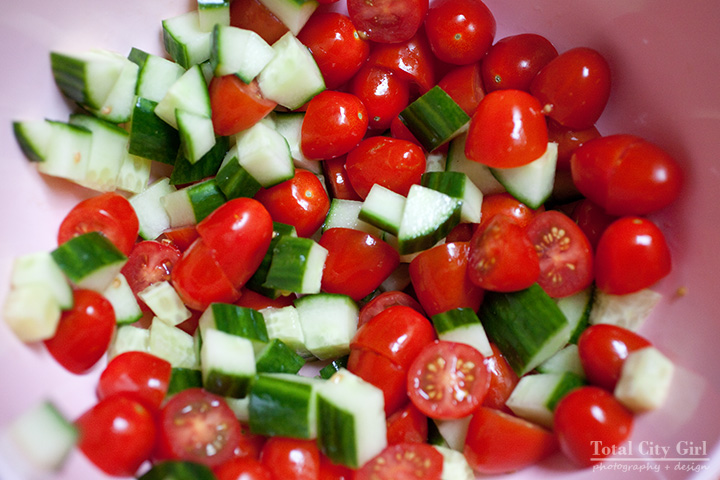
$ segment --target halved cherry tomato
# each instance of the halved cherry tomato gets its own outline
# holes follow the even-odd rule
[[[345,167],[352,186],[361,198],[365,198],[374,184],[379,184],[401,195],[406,195],[412,185],[420,183],[422,173],[424,173],[426,165],[426,158],[421,148],[411,142],[390,137],[374,136],[365,139],[355,148],[348,153]]]
[[[546,458],[557,451],[558,445],[553,433],[539,426],[517,417],[512,416],[495,409],[485,407],[481,407],[474,412],[469,424],[464,448],[464,452],[469,464],[474,471],[483,474],[493,474],[510,473],[535,464]]]
[[[122,393],[141,402],[151,411],[159,409],[166,395],[171,374],[172,366],[168,361],[146,352],[138,351],[127,351],[112,358],[101,374],[97,386],[97,397],[101,400],[117,393]]]
[[[271,437],[265,443],[260,457],[261,463],[272,472],[273,478],[277,479],[298,480],[314,480],[318,478],[320,467],[320,453],[317,444],[314,440],[308,440],[279,437]]]
[[[228,75],[220,77],[213,77],[209,89],[213,123],[216,135],[225,136],[233,135],[252,126],[270,113],[278,105],[274,101],[264,98],[255,79],[247,85],[235,75]]]
[[[428,417],[423,413],[410,401],[404,408],[398,410],[388,417],[387,422],[387,437],[388,445],[392,445],[402,443],[423,443],[427,441],[428,435]]]
[[[218,480],[273,480],[274,478],[270,470],[258,460],[245,456],[243,457],[236,457],[221,465],[212,470]]]
[[[79,289],[73,291],[73,305],[71,309],[63,311],[54,336],[44,341],[45,346],[53,358],[68,371],[75,374],[81,374],[87,371],[97,363],[105,354],[115,331],[116,320],[113,308],[109,301],[103,296],[95,291]]]
[[[535,211],[506,192],[484,196],[481,208],[481,220],[477,229],[481,231],[495,214],[503,214],[511,217],[515,219],[521,227],[526,228],[532,219],[539,213],[545,210],[544,205]]]
[[[330,206],[330,200],[326,191],[316,175],[306,170],[296,169],[295,176],[291,179],[269,188],[260,190],[254,198],[264,205],[274,221],[294,226],[299,237],[309,237],[317,231],[324,221]]]
[[[422,315],[425,314],[420,304],[411,296],[401,291],[385,291],[376,296],[361,308],[359,315],[358,328],[365,324],[372,318],[384,310],[392,306],[403,305],[414,309]]]
[[[103,399],[81,415],[75,422],[79,432],[78,447],[91,462],[108,475],[123,477],[134,477],[141,465],[151,457],[155,443],[157,430],[153,416],[141,403],[123,394],[116,394]]]
[[[579,146],[588,141],[597,138],[601,136],[598,130],[595,126],[579,130],[569,128],[562,125],[548,117],[547,120],[549,141],[554,142],[558,144],[558,149],[557,170],[562,171],[567,171],[571,169],[571,164],[570,162],[572,154]]]
[[[482,62],[477,62],[467,65],[458,66],[452,69],[441,78],[438,84],[463,110],[467,115],[472,116],[477,108],[485,93],[482,82],[480,66]]]
[[[482,62],[482,79],[487,92],[503,89],[513,89],[529,91],[531,82],[539,71],[559,54],[550,41],[541,35],[530,33],[524,33],[501,38],[488,51]]]
[[[383,394],[385,414],[389,416],[400,408],[407,404],[408,400],[407,391],[407,374],[405,369],[391,361],[388,357],[367,348],[357,347],[352,347],[348,359],[347,370],[381,390]]]
[[[350,183],[345,167],[346,159],[346,155],[330,159],[322,161],[323,173],[327,188],[331,198],[350,200],[362,200],[360,196],[355,191]]]
[[[586,142],[574,150],[571,160],[572,177],[577,187],[583,195],[604,208],[607,213],[615,215],[643,215],[656,211],[669,205],[678,198],[682,185],[682,172],[678,163],[669,154],[659,147],[639,137],[632,135],[619,134],[594,139]]]
[[[530,85],[530,91],[539,101],[543,105],[542,109],[550,117],[565,126],[575,129],[589,128],[595,124],[603,111],[609,98],[611,83],[611,77],[609,65],[603,56],[595,50],[587,47],[576,47],[562,53],[549,62],[537,74]]]
[[[171,280],[171,272],[182,256],[182,252],[177,248],[169,243],[152,240],[146,240],[137,243],[128,256],[128,260],[121,270],[143,311],[149,310],[143,301],[139,298],[138,293],[154,283]]]
[[[478,350],[468,344],[444,341],[437,341],[424,347],[408,369],[408,394],[412,402],[419,410],[430,418],[443,419],[455,419],[469,415],[481,404],[488,390],[490,380],[484,357]]]
[[[470,242],[474,233],[478,228],[478,224],[474,223],[466,223],[464,222],[457,225],[450,231],[446,237],[446,243],[459,242]]]
[[[402,120],[397,115],[392,121],[390,127],[390,133],[392,138],[396,138],[398,139],[405,140],[414,144],[421,148],[423,148],[421,144],[408,128]],[[442,148],[442,146],[437,148],[438,150]]]
[[[625,442],[631,434],[633,425],[633,415],[609,392],[599,387],[585,386],[571,391],[557,403],[554,414],[554,429],[562,452],[579,465],[586,467],[594,464],[608,456],[610,452]]]
[[[360,99],[367,109],[369,123],[367,128],[372,132],[380,133],[389,128],[392,121],[408,104],[410,96],[408,82],[397,74],[385,68],[366,63],[355,75],[349,85],[349,91]]]
[[[368,42],[359,35],[350,18],[346,15],[336,12],[316,12],[310,18],[299,33],[297,37],[310,51],[318,66],[328,89],[336,89],[352,78],[369,56],[370,47]]]
[[[188,226],[176,227],[165,230],[157,240],[161,242],[169,242],[183,253],[199,236],[194,224]]]
[[[157,456],[162,459],[173,459],[197,462],[212,468],[229,461],[234,455],[234,450],[241,436],[241,425],[223,398],[199,388],[190,388],[173,395],[163,407],[158,420],[159,431],[158,435]]]
[[[365,134],[367,129],[369,120],[366,107],[358,97],[350,93],[329,90],[325,90],[312,98],[308,104],[301,128],[301,148],[303,153],[308,159],[319,160],[334,158],[347,153],[358,144]]]
[[[127,199],[118,193],[108,192],[97,196],[88,198],[80,202],[71,209],[63,220],[59,228],[57,239],[59,245],[76,236],[93,231],[98,231],[106,237],[125,255],[129,255],[138,237],[139,223],[135,210]]]
[[[557,210],[548,210],[537,215],[528,226],[527,232],[536,249],[540,262],[540,275],[537,282],[550,297],[565,297],[581,291],[590,285],[593,280],[593,257],[592,248],[586,236],[576,223],[566,215]]]
[[[405,78],[412,84],[416,86],[420,94],[425,93],[436,84],[435,59],[423,27],[422,28],[411,38],[405,42],[388,44],[384,43],[372,45],[368,62],[373,65],[387,68]]]
[[[252,30],[259,34],[267,43],[272,44],[288,31],[288,27],[281,21],[259,0],[233,0],[230,4],[230,22],[232,26],[240,28]]]
[[[227,201],[198,223],[196,228],[200,237],[212,252],[213,256],[227,277],[236,289],[240,289],[255,272],[259,266],[268,250],[273,234],[273,221],[269,212],[259,201],[251,198],[240,197]],[[242,244],[242,248],[237,247]]]
[[[610,224],[600,238],[596,250],[596,284],[599,289],[607,293],[618,295],[632,293],[652,285],[670,273],[672,263],[670,251],[662,231],[650,220],[638,217],[623,217]]]
[[[571,216],[585,234],[593,248],[596,248],[598,242],[600,237],[610,223],[617,219],[617,217],[606,213],[603,208],[588,199],[583,199],[573,208]]]
[[[433,447],[427,444],[419,443],[402,443],[388,446],[380,453],[356,471],[356,480],[401,480],[409,479],[440,480],[443,467],[443,456]]]
[[[486,95],[480,103],[470,121],[465,147],[465,153],[468,159],[496,168],[508,168],[522,166],[540,157],[547,149],[548,136],[546,122],[542,112],[542,106],[538,100],[528,93],[520,90],[497,90]]]
[[[519,378],[495,344],[490,343],[494,355],[485,358],[485,363],[490,377],[490,381],[488,391],[482,403],[483,406],[506,411],[511,414],[510,409],[506,406],[506,402],[517,384],[519,380]]]
[[[539,259],[534,246],[526,232],[513,218],[502,214],[496,214],[482,230],[478,229],[470,241],[470,251],[468,261],[468,275],[473,283],[486,290],[510,292],[527,288],[536,282],[540,273]]]
[[[348,0],[347,7],[349,15],[361,35],[369,40],[380,43],[397,43],[407,41],[416,33],[423,21],[428,8],[428,0],[376,0],[369,2],[362,0]]]
[[[468,242],[455,242],[435,246],[418,254],[410,263],[409,270],[412,284],[419,302],[428,316],[431,316],[455,308],[465,307],[477,311],[483,299],[484,290],[471,282],[467,274],[470,247]]]
[[[331,228],[323,233],[318,243],[328,250],[322,277],[322,289],[327,292],[345,294],[358,301],[370,294],[400,265],[400,259],[397,250],[385,242],[370,234],[358,230],[347,228]]]
[[[244,307],[251,308],[258,310],[269,307],[280,308],[287,306],[293,305],[296,296],[294,294],[281,296],[274,299],[267,297],[248,288],[244,287],[241,291],[241,296],[235,303],[236,305]]]
[[[425,21],[425,27],[432,50],[438,59],[447,63],[459,65],[467,65],[481,60],[491,46],[496,32],[496,22],[494,16],[485,4],[480,0],[440,0],[432,2],[429,8]]]

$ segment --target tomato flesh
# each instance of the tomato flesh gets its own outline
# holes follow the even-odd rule
[[[418,31],[428,9],[429,0],[374,0],[369,2],[364,0],[348,0],[347,7],[349,15],[363,37],[374,42],[383,43],[398,43],[408,40]]]
[[[412,479],[423,480],[439,480],[442,473],[443,457],[436,449],[429,445],[420,443],[401,443],[386,447],[383,451],[360,468],[356,474],[356,480],[408,480]]]
[[[220,77],[214,77],[211,82],[209,90],[213,123],[216,134],[220,136],[226,136],[233,135],[254,125],[271,112],[277,104],[273,101],[263,97],[256,81],[246,84],[235,75],[228,75]]]
[[[149,311],[149,309],[137,294],[156,282],[167,281],[171,279],[171,272],[182,256],[181,251],[170,243],[151,240],[144,240],[136,244],[128,256],[128,260],[121,270],[134,294],[141,308],[145,311]]]

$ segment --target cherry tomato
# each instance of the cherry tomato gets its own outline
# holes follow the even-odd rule
[[[411,186],[420,183],[422,173],[424,173],[426,165],[426,158],[421,148],[411,142],[390,137],[376,136],[364,139],[358,146],[348,153],[345,167],[351,184],[360,197],[364,199],[374,184],[379,184],[401,195],[407,195]]]
[[[346,159],[346,155],[330,159],[322,161],[323,173],[327,188],[331,198],[350,200],[362,200],[360,196],[355,191],[350,183],[345,167]]]
[[[366,348],[386,357],[403,369],[407,369],[423,348],[427,345],[432,343],[436,338],[435,330],[430,321],[411,307],[400,305],[390,307],[379,313],[358,329],[350,344],[350,348]]]
[[[358,301],[370,294],[400,265],[399,253],[392,246],[370,234],[357,230],[346,228],[331,228],[323,233],[318,243],[328,250],[322,277],[322,289],[327,292],[345,294]]]
[[[379,389],[383,392],[385,415],[389,416],[408,403],[407,386],[407,373],[405,369],[391,361],[388,357],[367,348],[353,347],[350,352],[347,364],[347,370]]]
[[[476,62],[471,64],[454,67],[441,78],[438,84],[463,110],[468,116],[472,116],[483,98],[485,94],[482,82],[481,75],[480,62]]]
[[[358,71],[369,55],[370,47],[368,42],[360,36],[349,17],[337,12],[316,12],[310,18],[299,33],[297,37],[311,52],[323,76],[327,89],[336,89],[346,83]]]
[[[320,461],[320,467],[318,480],[353,480],[355,477],[355,470],[340,464],[335,464],[330,461],[327,456],[321,454]]]
[[[682,185],[682,172],[678,163],[666,152],[659,147],[637,136],[618,134],[590,140],[575,150],[571,159],[571,170],[574,183],[583,195],[604,208],[607,213],[614,215],[643,215],[656,211],[669,205],[678,198]]]
[[[392,445],[402,443],[423,443],[427,442],[428,434],[428,418],[411,401],[403,408],[390,415],[387,420],[387,437],[388,445]]]
[[[534,424],[491,408],[481,407],[474,412],[469,424],[464,449],[464,453],[469,464],[475,472],[483,474],[497,474],[513,472],[535,464],[556,452],[558,447],[556,439],[552,433]]]
[[[469,242],[454,242],[436,246],[422,252],[411,261],[409,269],[412,284],[419,302],[428,316],[434,315],[455,308],[465,307],[477,311],[483,299],[484,290],[471,282],[467,274],[468,257],[470,250]]]
[[[576,47],[559,55],[549,62],[537,74],[530,85],[530,92],[543,104],[543,110],[548,116],[564,126],[575,129],[591,128],[598,120],[608,101],[611,87],[611,77],[609,65],[602,55],[594,49],[583,47]]]
[[[538,100],[526,92],[519,90],[497,90],[486,95],[480,103],[470,121],[465,147],[465,153],[468,159],[496,168],[509,168],[525,165],[540,157],[546,151],[548,141],[547,126],[542,111],[542,107]]]
[[[578,292],[588,287],[593,282],[593,259],[592,248],[587,238],[579,226],[566,215],[557,210],[548,210],[537,215],[528,226],[527,232],[536,249],[540,262],[540,275],[537,282],[550,297],[565,297]]]
[[[608,451],[618,447],[628,439],[632,431],[633,419],[632,413],[619,403],[611,393],[598,387],[586,386],[571,391],[557,403],[554,414],[554,428],[561,450],[571,459],[582,466],[590,466],[603,459],[609,455]]]
[[[76,289],[73,293],[73,308],[63,311],[54,336],[44,341],[45,346],[53,358],[68,371],[75,374],[81,374],[87,371],[97,363],[105,354],[115,331],[116,320],[113,308],[109,301],[99,293],[90,290]]]
[[[404,140],[412,143],[418,146],[418,147],[423,148],[421,144],[408,128],[402,120],[397,115],[392,121],[390,127],[390,133],[392,138]],[[437,148],[439,150],[444,147],[441,146]]]
[[[470,251],[468,261],[468,274],[471,281],[483,289],[504,292],[511,292],[527,288],[537,281],[540,271],[539,259],[534,246],[524,229],[511,217],[499,213],[489,220],[484,229],[476,231],[470,242]]]
[[[287,480],[316,480],[319,474],[320,466],[320,453],[315,441],[280,437],[271,437],[266,442],[261,453],[261,462],[272,472],[273,478]]]
[[[523,33],[506,37],[499,40],[489,49],[481,65],[483,83],[487,92],[503,89],[512,89],[529,91],[531,82],[539,71],[559,54],[550,41],[541,35],[529,33]]]
[[[671,269],[671,254],[662,231],[651,221],[640,217],[623,217],[610,224],[600,238],[596,251],[596,286],[606,293],[618,295],[632,293],[652,285],[667,275]]]
[[[137,294],[154,283],[170,280],[172,270],[182,256],[181,250],[168,243],[151,240],[146,240],[137,243],[128,256],[128,260],[121,270],[135,296],[138,303],[145,312],[150,310]]]
[[[420,304],[411,296],[401,291],[385,291],[375,297],[362,307],[359,313],[358,328],[365,324],[372,318],[384,310],[392,306],[403,305],[414,309],[422,315],[425,314]]]
[[[280,308],[292,305],[297,297],[293,294],[280,296],[276,298],[269,298],[246,287],[241,290],[239,299],[235,303],[236,305],[248,308],[259,310],[270,307]]]
[[[281,21],[259,0],[233,0],[230,4],[230,22],[232,26],[255,31],[268,43],[272,45],[276,41],[283,35],[288,32],[288,27]]]
[[[172,369],[172,365],[167,361],[152,354],[141,351],[128,351],[113,357],[100,375],[97,388],[97,397],[101,400],[117,393],[123,393],[140,402],[152,411],[159,409],[166,395]]]
[[[301,130],[301,148],[303,153],[308,159],[319,160],[334,158],[347,153],[358,144],[365,134],[368,126],[368,115],[366,107],[358,97],[349,93],[329,90],[325,90],[312,98],[308,104]]]
[[[216,134],[220,136],[226,136],[233,135],[252,126],[270,113],[278,105],[274,101],[264,98],[255,80],[247,84],[234,74],[220,77],[214,77],[211,82],[209,91],[214,129]]]
[[[548,117],[547,121],[549,141],[554,142],[558,144],[558,150],[557,169],[560,171],[566,171],[570,170],[571,166],[570,162],[572,154],[577,147],[590,140],[597,138],[601,136],[598,130],[595,126],[580,130],[571,129],[560,124]]]
[[[78,418],[75,423],[79,431],[78,447],[91,462],[106,474],[113,476],[133,477],[141,465],[151,457],[155,443],[157,429],[152,415],[141,403],[122,394],[116,394],[101,400]]]
[[[494,355],[485,358],[485,364],[490,377],[488,391],[484,398],[482,405],[486,407],[504,410],[510,413],[510,409],[506,406],[506,402],[517,384],[519,380],[519,378],[495,344],[490,343]]]
[[[330,199],[318,177],[309,171],[301,169],[296,169],[295,176],[291,179],[269,188],[260,190],[254,198],[264,205],[274,221],[294,226],[299,237],[309,237],[317,231],[324,221],[330,206]]]
[[[83,200],[70,210],[60,225],[57,238],[57,243],[61,244],[76,236],[93,231],[98,231],[106,237],[122,252],[126,255],[130,253],[138,237],[139,223],[134,209],[128,200],[118,193],[109,192]]]
[[[199,236],[194,224],[189,226],[176,227],[165,230],[158,239],[161,243],[166,243],[168,242],[174,246],[183,253]]]
[[[408,369],[408,394],[413,404],[423,413],[429,417],[439,419],[455,419],[469,415],[482,403],[489,386],[489,376],[482,353],[467,344],[444,341],[436,341],[424,347]]]
[[[376,0],[369,2],[362,0],[348,0],[347,7],[350,18],[362,36],[372,41],[380,43],[397,43],[407,41],[416,33],[423,21],[428,8],[428,0]]]
[[[427,444],[419,443],[401,443],[389,446],[359,469],[356,474],[356,480],[401,480],[414,478],[426,480],[440,480],[443,467],[443,456],[433,447]]]
[[[438,59],[447,63],[459,65],[467,65],[481,60],[492,44],[496,31],[496,22],[494,16],[485,4],[480,0],[441,0],[432,2],[428,10],[425,25],[427,34],[432,50]]]
[[[445,239],[446,243],[459,242],[469,242],[472,238],[473,235],[478,228],[478,224],[474,223],[467,223],[463,222],[455,226],[448,234]]]
[[[514,218],[521,227],[526,228],[532,219],[539,213],[545,210],[542,206],[535,211],[506,192],[484,196],[481,208],[481,221],[476,230],[482,230],[494,215],[499,214],[503,214]]]
[[[573,209],[571,215],[573,219],[583,231],[588,239],[593,248],[596,248],[600,237],[609,224],[618,218],[617,217],[606,213],[602,207],[587,199],[582,199]]]
[[[203,464],[211,468],[221,465],[233,458],[235,448],[241,438],[241,427],[235,415],[223,398],[199,388],[190,388],[173,395],[163,407],[158,420],[159,428],[157,454],[161,458],[190,461]]]
[[[373,44],[368,62],[373,65],[387,68],[404,78],[417,87],[421,95],[431,89],[436,84],[435,58],[423,28],[408,40],[400,43],[384,44]]]
[[[578,350],[583,369],[590,383],[612,392],[619,379],[623,362],[631,352],[651,345],[649,341],[632,331],[616,325],[604,324],[590,325],[583,331],[578,340]]]
[[[221,465],[212,470],[218,480],[273,480],[272,472],[267,467],[257,460],[250,457],[245,456],[243,457],[236,457]]]
[[[270,214],[260,202],[254,199],[241,197],[230,200],[223,204],[202,220],[196,227],[200,237],[212,252],[213,256],[227,277],[236,289],[240,289],[255,272],[259,266],[268,250],[273,234],[273,221]],[[237,247],[242,244],[242,248]]]
[[[371,132],[382,132],[390,127],[392,120],[408,105],[410,96],[408,82],[395,73],[383,67],[379,67],[366,63],[353,78],[349,85],[349,91],[360,99],[366,107],[369,121],[368,127]]]

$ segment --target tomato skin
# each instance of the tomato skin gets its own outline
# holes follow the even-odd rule
[[[101,400],[78,418],[75,423],[80,433],[78,447],[91,462],[108,475],[133,477],[143,463],[151,457],[155,443],[157,431],[153,417],[149,411],[139,402],[123,394],[116,394]]]
[[[559,54],[550,41],[541,35],[529,33],[524,33],[501,38],[488,51],[482,62],[482,77],[485,88],[488,92],[503,89],[513,89],[529,91],[532,80],[543,67]]]
[[[424,29],[419,29],[417,33],[408,40],[400,43],[384,44],[373,44],[371,50],[368,62],[373,65],[387,68],[417,87],[421,95],[431,89],[436,84],[436,72],[434,56],[426,35]]]
[[[540,157],[547,148],[548,136],[546,123],[540,102],[529,93],[519,90],[497,90],[486,95],[480,103],[470,121],[465,148],[465,153],[468,159],[496,168],[510,168],[525,165]]]
[[[409,103],[410,94],[408,82],[386,68],[373,66],[367,62],[352,79],[349,85],[349,91],[360,99],[366,107],[368,116],[368,130],[380,133],[388,129],[392,121]]]
[[[143,311],[149,311],[149,309],[137,294],[154,283],[171,280],[171,272],[182,256],[182,252],[172,244],[151,240],[144,240],[136,244],[128,256],[128,260],[121,270]]]
[[[349,228],[331,228],[323,233],[318,243],[328,250],[322,277],[322,287],[323,291],[348,295],[355,301],[359,301],[374,291],[400,264],[400,258],[398,252],[392,246],[370,234]]]
[[[271,437],[266,442],[262,450],[260,460],[272,473],[273,478],[280,480],[317,480],[320,468],[320,453],[315,441],[278,437]]]
[[[167,361],[154,355],[140,351],[127,351],[113,358],[101,373],[96,391],[99,401],[114,394],[122,393],[139,401],[151,411],[158,411],[166,395],[171,374],[172,368],[171,364]]]
[[[366,133],[369,121],[366,107],[358,97],[350,93],[329,90],[325,90],[312,98],[308,104],[301,130],[301,148],[303,153],[308,159],[321,160],[333,158],[345,154],[357,145]]]
[[[262,261],[269,247],[273,232],[273,222],[270,214],[260,202],[254,199],[242,197],[229,200],[214,211],[200,222],[196,228],[201,238],[210,249],[219,266],[236,289],[240,289],[254,273]],[[241,244],[243,248],[236,248]]]
[[[252,30],[259,34],[265,41],[272,45],[276,41],[283,35],[288,32],[288,28],[258,0],[233,0],[230,5],[230,16],[231,26]]]
[[[605,448],[619,446],[628,439],[632,431],[633,421],[633,414],[619,403],[611,393],[598,387],[586,386],[573,390],[559,401],[554,412],[554,430],[563,453],[579,465],[586,467],[593,465],[606,456],[597,446]]]
[[[337,12],[316,12],[307,22],[299,33],[297,37],[311,52],[322,74],[328,89],[336,89],[352,78],[369,56],[370,47],[368,42],[360,36],[349,17]]]
[[[53,358],[68,371],[75,374],[80,374],[84,373],[94,366],[105,354],[110,343],[115,330],[115,314],[112,306],[106,298],[95,291],[79,289],[73,291],[73,308],[63,311],[54,336],[44,341],[45,346]]]
[[[398,43],[407,41],[415,34],[422,24],[428,9],[429,0],[407,0],[403,1],[391,0],[376,0],[369,2],[362,0],[348,0],[347,4],[348,14],[357,28],[361,36],[374,42],[383,43]]]
[[[556,452],[558,447],[556,439],[552,433],[536,425],[494,409],[485,407],[481,407],[474,412],[469,425],[464,448],[464,453],[471,467],[475,472],[483,474],[497,474],[513,472],[535,464]]]
[[[590,286],[593,280],[595,262],[593,257],[592,246],[582,230],[572,219],[560,211],[548,210],[537,215],[528,226],[527,232],[536,249],[540,263],[540,275],[537,282],[549,296],[556,298],[568,296],[578,292]]]
[[[401,195],[407,195],[412,184],[419,184],[426,165],[426,158],[421,148],[409,141],[388,137],[374,136],[365,139],[355,148],[348,153],[345,167],[352,186],[359,196],[364,199],[374,184],[379,184]]]
[[[611,75],[608,63],[600,53],[593,49],[585,47],[576,47],[562,53],[549,62],[537,74],[530,85],[530,92],[539,100],[548,116],[566,127],[577,129],[589,128],[596,123],[603,111],[609,98],[611,86]]]
[[[632,293],[652,285],[669,274],[672,266],[671,255],[663,233],[654,223],[647,219],[639,217],[622,217],[609,225],[601,236],[596,249],[596,286],[605,293],[618,295]]]
[[[419,302],[428,316],[434,315],[455,308],[465,307],[477,311],[483,299],[484,290],[471,282],[467,274],[468,262],[470,247],[468,242],[454,242],[436,246],[422,252],[411,261],[409,269],[412,284]]]
[[[613,392],[621,373],[622,366],[629,353],[652,345],[649,341],[632,331],[616,325],[606,324],[589,325],[578,338],[578,349],[582,366],[590,383]]]
[[[503,214],[513,218],[521,227],[525,228],[535,216],[545,210],[543,205],[535,211],[506,192],[484,196],[481,208],[481,220],[476,230],[482,230],[494,215],[499,214]]]
[[[482,62],[476,62],[471,64],[458,66],[452,69],[439,80],[438,84],[463,110],[468,116],[472,116],[486,93],[482,83],[480,66]]]
[[[353,480],[355,477],[355,470],[340,464],[335,464],[330,461],[327,456],[321,454],[320,461],[320,467],[318,480]]]
[[[440,480],[443,466],[443,457],[435,448],[427,444],[419,443],[401,443],[386,447],[383,451],[367,462],[356,473],[356,480],[403,480],[411,478],[416,478],[426,480]]]
[[[236,457],[212,470],[218,480],[274,480],[270,470],[257,460],[249,457]]]
[[[290,295],[280,296],[274,299],[265,296],[245,287],[240,292],[240,297],[234,304],[239,306],[259,310],[270,307],[280,308],[292,305],[296,297],[294,294]]]
[[[596,248],[600,237],[609,224],[618,218],[617,217],[606,213],[602,207],[587,199],[582,199],[573,209],[571,215],[573,219],[583,231],[594,249]]]
[[[388,445],[392,445],[402,443],[423,443],[427,442],[428,434],[428,419],[411,401],[403,408],[398,410],[388,417],[387,422],[387,437]]]
[[[485,363],[490,377],[490,381],[487,394],[485,396],[481,406],[505,411],[511,413],[510,409],[506,406],[506,402],[519,381],[518,377],[498,348],[494,343],[490,343],[494,355],[485,358]]]
[[[318,230],[324,221],[330,206],[330,200],[319,179],[311,172],[301,169],[296,169],[295,176],[291,179],[269,188],[260,190],[254,198],[264,205],[273,220],[279,222],[294,226],[299,237],[310,237]]]
[[[124,255],[129,255],[138,237],[139,223],[135,210],[126,198],[117,193],[109,192],[97,196],[91,197],[80,202],[71,209],[60,224],[57,239],[59,245],[76,236],[93,231],[98,231],[110,240]]]
[[[188,249],[189,247],[199,236],[194,225],[191,226],[175,227],[164,231],[158,239],[161,243],[166,243],[168,242],[182,252]]]
[[[331,198],[350,200],[362,200],[360,196],[355,191],[350,183],[345,167],[346,159],[346,155],[330,159],[322,161],[323,173],[325,179],[326,185],[330,194]]]
[[[534,246],[524,229],[511,217],[499,213],[489,220],[484,229],[476,231],[470,241],[470,251],[468,261],[468,275],[473,283],[486,290],[510,292],[527,288],[536,282],[540,273],[539,259]]]
[[[496,22],[494,16],[485,4],[479,0],[439,0],[431,3],[425,21],[425,27],[432,50],[438,59],[444,62],[457,65],[465,65],[476,62],[482,59],[492,44],[496,33]]]
[[[411,296],[401,291],[385,291],[375,297],[362,307],[359,313],[358,328],[366,323],[375,316],[384,310],[392,306],[403,305],[412,308],[422,315],[425,314],[420,304]]]
[[[220,77],[214,77],[211,81],[209,89],[212,117],[215,133],[219,136],[226,136],[233,135],[254,125],[267,115],[276,107],[277,103],[263,97],[256,80],[247,85],[235,75],[227,75]]]
[[[389,416],[408,403],[407,386],[407,370],[392,362],[388,357],[368,348],[355,346],[351,348],[347,364],[347,370],[383,391],[385,415]]]
[[[571,158],[571,169],[573,181],[583,195],[604,208],[609,215],[645,215],[656,211],[669,205],[677,199],[682,187],[683,174],[678,163],[666,152],[659,147],[637,136],[624,134],[617,134],[591,140],[576,149]]]
[[[601,137],[601,135],[595,126],[580,130],[572,129],[565,127],[548,117],[547,121],[549,141],[554,142],[558,144],[558,150],[557,169],[560,171],[569,171],[571,168],[571,161],[572,153],[581,145],[590,140]]]

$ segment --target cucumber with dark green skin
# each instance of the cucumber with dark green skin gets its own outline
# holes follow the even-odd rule
[[[431,320],[440,340],[463,343],[471,346],[487,357],[492,356],[493,352],[482,324],[475,311],[469,308],[455,308],[432,316]]]
[[[164,96],[175,81],[181,77],[185,70],[182,66],[163,57],[158,56],[133,47],[128,55],[128,59],[139,66],[138,76],[135,95],[158,103]]]
[[[165,49],[171,59],[187,69],[204,62],[210,58],[211,48],[211,32],[205,32],[200,29],[199,11],[195,10],[162,21],[163,32],[163,41]]]
[[[234,335],[246,338],[252,341],[267,343],[269,340],[265,322],[262,313],[254,309],[226,303],[212,303],[208,307],[199,320],[199,327],[201,335],[205,333],[207,329],[214,329]]]
[[[108,287],[127,261],[127,257],[106,237],[97,231],[93,231],[75,237],[63,243],[51,252],[51,256],[65,274],[76,286],[102,292]]]
[[[344,368],[347,368],[347,364],[349,355],[345,355],[333,360],[319,371],[319,376],[324,379],[328,379],[334,374]]]
[[[217,480],[211,469],[204,465],[197,463],[186,461],[165,460],[154,464],[150,470],[140,476],[138,480]]]
[[[276,338],[271,340],[256,354],[256,369],[258,373],[298,373],[305,363],[305,359],[285,344],[282,340]]]
[[[255,356],[253,342],[249,339],[211,328],[202,333],[202,345],[200,349],[200,363],[203,376],[203,385],[205,389],[222,396],[237,398],[244,398],[248,392],[256,374]]]
[[[17,121],[13,122],[13,132],[16,140],[21,149],[29,161],[34,162],[41,162],[45,160],[46,152],[53,130],[52,125],[45,120],[35,120],[31,121]]]
[[[171,371],[171,375],[169,380],[167,394],[168,397],[186,389],[193,388],[199,388],[203,386],[202,374],[200,370],[196,369],[179,367],[173,367]]]
[[[229,139],[226,137],[216,137],[216,142],[212,149],[199,160],[196,163],[192,163],[185,157],[180,149],[176,152],[177,155],[174,162],[174,167],[169,177],[171,185],[180,185],[199,181],[211,176],[214,176],[218,171],[229,148]]]
[[[296,237],[284,235],[279,240],[273,249],[273,258],[263,287],[282,291],[308,294],[320,292],[322,272],[328,251],[310,238]]]
[[[160,200],[168,215],[171,227],[179,227],[191,225],[196,225],[216,209],[227,201],[224,195],[220,190],[214,178],[210,178],[204,181],[192,184],[188,186],[165,195]]]
[[[281,295],[281,291],[277,289],[264,286],[272,262],[275,246],[282,236],[289,236],[298,237],[294,226],[278,222],[273,222],[273,235],[269,247],[258,268],[246,284],[247,288],[270,298],[274,299]]]
[[[79,104],[92,109],[101,108],[108,96],[113,86],[119,77],[124,63],[118,59],[104,55],[99,51],[89,51],[78,53],[50,52],[50,59],[51,68],[55,82],[63,95]]]
[[[547,428],[552,428],[553,412],[558,402],[571,391],[585,385],[585,381],[580,377],[570,372],[562,372],[560,373],[543,373],[527,375],[521,378],[519,382],[506,402],[507,406],[518,416],[527,420],[541,425]]]
[[[153,110],[158,103],[145,98],[138,97],[135,104],[131,118],[128,148],[130,154],[167,164],[174,165],[177,157],[180,144],[178,131],[156,116]]]
[[[237,149],[234,148],[228,151],[227,156],[221,164],[217,173],[216,180],[220,188],[228,199],[243,197],[252,197],[259,191],[262,186],[238,161],[237,153]]]
[[[483,194],[465,173],[450,171],[434,171],[423,173],[421,181],[421,185],[425,186],[443,193],[451,197],[462,201],[461,214],[461,221],[471,223],[479,223],[481,219],[481,207],[483,199]]]
[[[415,253],[430,248],[442,239],[460,222],[462,202],[445,194],[417,184],[411,186],[405,204],[398,232],[398,250],[401,255]]]

